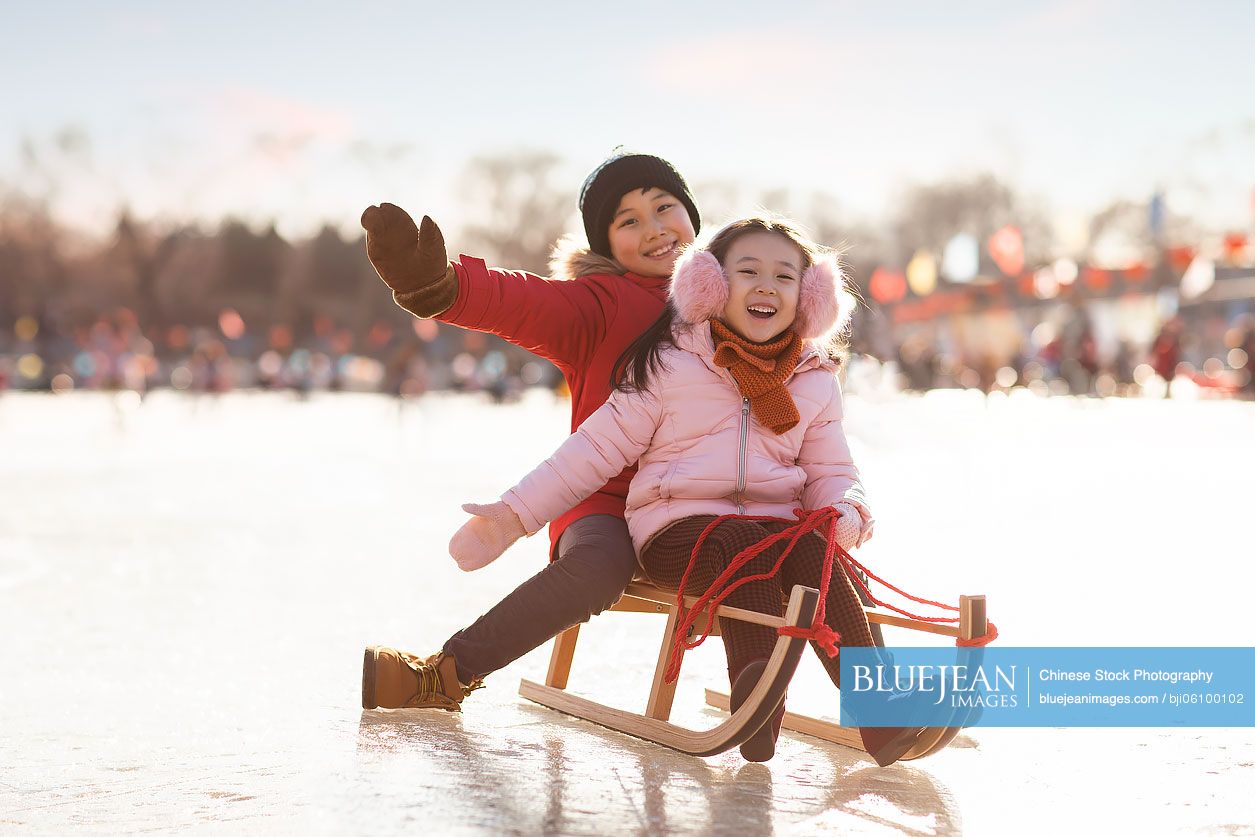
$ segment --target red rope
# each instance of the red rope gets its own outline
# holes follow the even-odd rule
[[[918,597],[906,592],[873,573],[838,545],[836,554],[851,580],[863,591],[867,598],[875,604],[887,608],[907,617],[919,621],[938,623],[960,623],[960,617],[928,617],[913,613],[876,598],[871,592],[868,586],[854,569],[859,570],[869,578],[873,579],[906,598],[919,603],[958,613],[959,607]],[[991,621],[987,621],[985,634],[969,639],[956,638],[956,645],[960,647],[979,647],[987,645],[998,637],[996,625]]]
[[[959,622],[957,617],[926,617],[913,614],[875,598],[854,568],[910,600],[957,612],[958,607],[917,597],[904,591],[872,573],[836,543],[836,526],[841,514],[835,508],[827,507],[812,511],[794,509],[797,520],[780,532],[768,536],[738,553],[689,609],[685,607],[684,592],[705,540],[718,525],[729,519],[790,522],[778,517],[729,514],[718,517],[705,527],[694,546],[676,595],[678,622],[664,681],[671,683],[677,679],[683,653],[699,646],[708,638],[714,625],[715,611],[729,595],[742,585],[775,576],[790,552],[802,537],[826,524],[827,540],[820,584],[818,607],[811,628],[784,626],[777,629],[781,635],[813,640],[831,657],[838,655],[840,635],[824,623],[826,600],[835,560],[839,560],[846,573],[866,595],[870,601],[913,619],[930,622]],[[769,571],[733,580],[740,569],[770,547],[787,539],[787,543]],[[997,638],[997,629],[991,621],[985,634],[971,640],[956,640],[956,645],[967,647],[983,646]],[[708,617],[700,635],[692,640],[686,638],[702,611]]]

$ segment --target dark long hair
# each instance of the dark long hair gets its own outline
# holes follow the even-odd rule
[[[672,328],[675,320],[675,310],[669,300],[659,318],[624,350],[611,369],[611,388],[626,392],[641,392],[646,389],[650,375],[656,373],[664,366],[661,356],[662,349],[673,344]]]

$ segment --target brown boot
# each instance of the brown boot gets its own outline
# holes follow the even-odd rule
[[[740,754],[747,762],[766,762],[773,757],[785,710],[782,702],[777,710],[763,727],[752,737],[740,746]],[[732,684],[730,692],[730,711],[734,713],[744,702],[757,684],[767,665],[767,660],[755,660],[746,665],[739,673]]]
[[[461,702],[472,690],[483,687],[482,678],[474,680],[468,687],[459,682],[454,658],[441,652],[424,659],[394,648],[372,646],[365,649],[362,682],[362,704],[364,709],[387,708],[439,708],[459,712]]]
[[[882,768],[894,763],[910,750],[925,729],[921,727],[861,727],[859,730],[864,748]]]

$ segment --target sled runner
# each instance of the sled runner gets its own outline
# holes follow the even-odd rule
[[[667,619],[649,698],[643,715],[613,708],[566,691],[580,626],[574,626],[556,637],[544,685],[525,679],[520,683],[519,695],[550,708],[696,756],[714,755],[740,745],[767,723],[783,699],[807,642],[805,638],[780,635],[761,679],[739,710],[710,730],[695,731],[669,723],[676,682],[667,683],[665,675],[673,653],[673,642],[679,621],[675,594],[643,581],[633,582],[612,610],[624,612],[664,613]],[[870,622],[949,636],[961,641],[983,636],[987,629],[984,596],[962,596],[957,626],[887,614],[864,608]],[[814,587],[794,586],[783,618],[723,605],[715,608],[715,615],[771,626],[811,627],[820,596]],[[786,711],[782,727],[862,750],[858,730]],[[958,726],[930,729],[903,758],[915,760],[944,748],[959,732]],[[730,700],[726,694],[706,689],[706,703],[727,712]],[[685,596],[686,606],[693,607],[698,599]]]

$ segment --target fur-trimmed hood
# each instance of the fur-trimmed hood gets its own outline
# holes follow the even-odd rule
[[[846,279],[836,253],[824,253],[817,256],[802,278],[794,328],[803,339],[817,343],[825,343],[848,328],[857,301],[846,285]],[[728,280],[717,258],[705,248],[692,246],[677,261],[669,292],[670,300],[679,319],[695,326],[721,314],[729,298]]]
[[[628,271],[616,261],[593,252],[575,236],[566,235],[560,238],[553,248],[549,264],[549,275],[551,279],[561,281],[573,280],[587,275],[596,274],[625,275]]]

